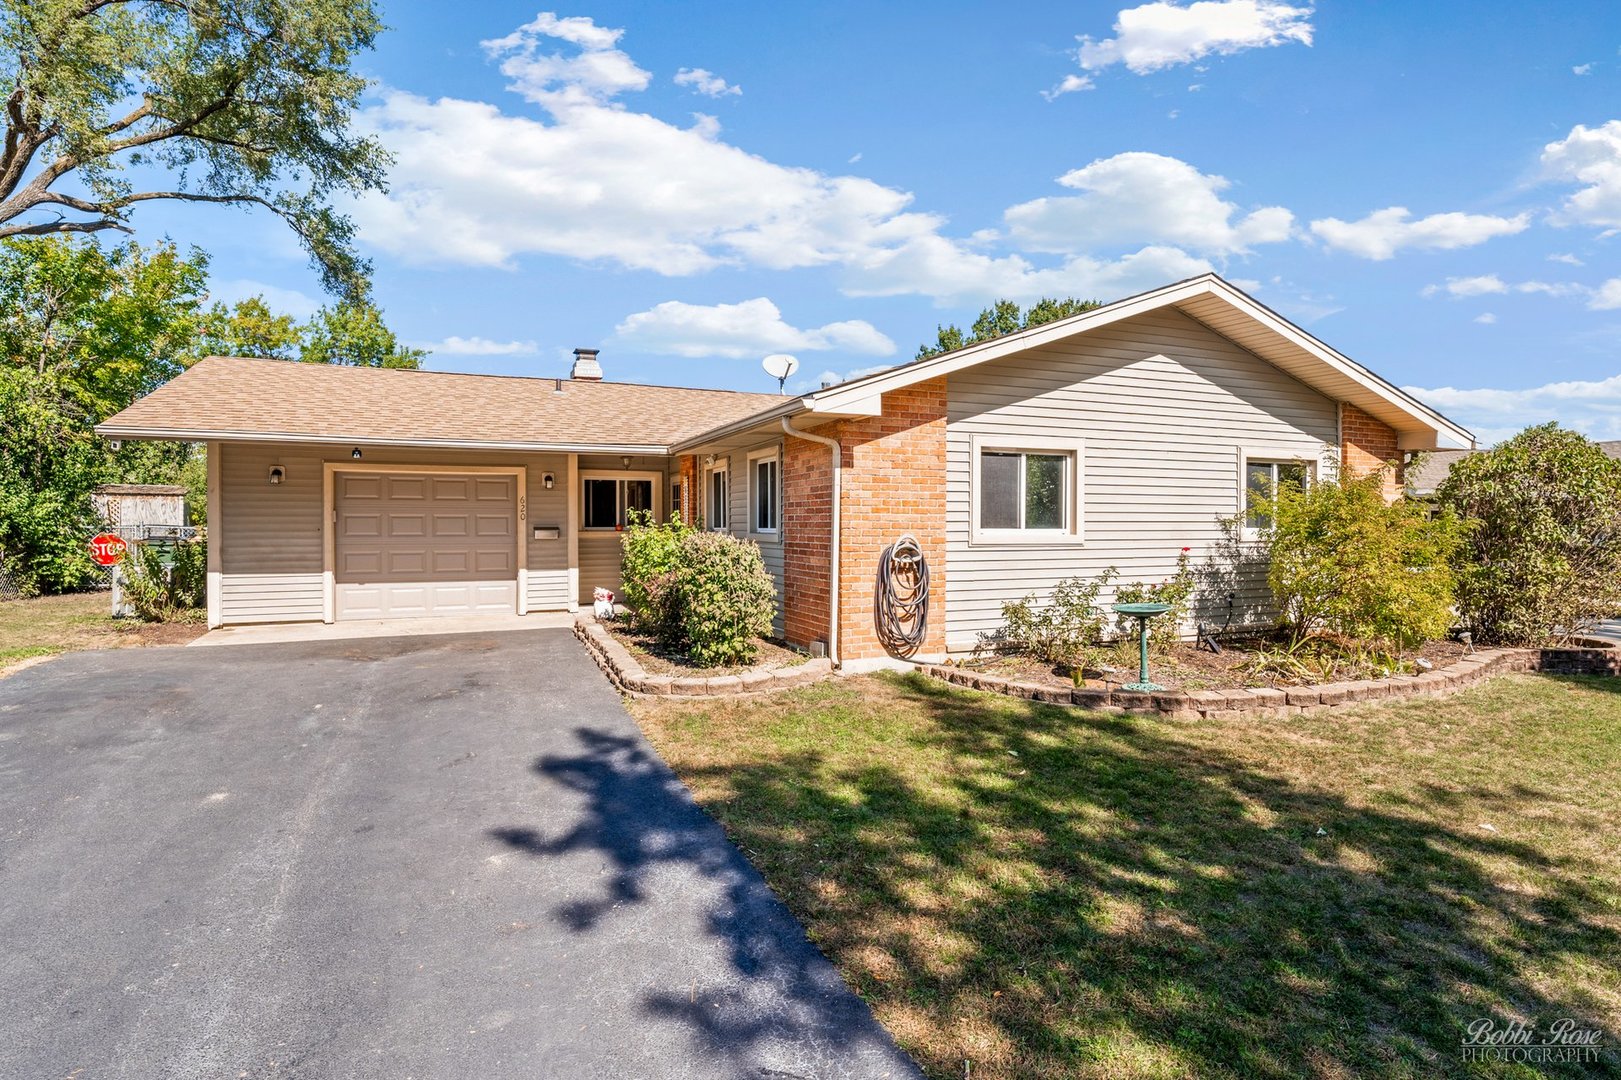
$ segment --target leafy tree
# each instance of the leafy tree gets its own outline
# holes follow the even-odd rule
[[[59,237],[20,237],[0,242],[0,467],[0,561],[29,590],[61,591],[83,586],[93,579],[83,542],[95,524],[88,493],[97,483],[186,483],[193,512],[202,514],[205,471],[200,451],[183,443],[128,442],[115,452],[92,433],[94,425],[175,375],[201,352],[254,353],[319,362],[415,367],[424,353],[400,346],[370,302],[338,304],[300,328],[289,316],[273,313],[260,297],[206,308],[207,258],[199,251],[183,255],[171,244],[148,250],[131,241],[112,246]]]
[[[1100,301],[1089,300],[1043,298],[1022,313],[1019,304],[1003,298],[981,312],[966,335],[957,325],[939,326],[935,343],[920,345],[916,358],[920,360],[1094,309],[1103,305]]]
[[[383,322],[380,311],[368,301],[346,301],[324,308],[314,316],[305,331],[299,359],[305,362],[355,366],[416,369],[427,354],[425,350],[403,346]]]
[[[1580,434],[1549,424],[1529,428],[1493,449],[1462,457],[1436,491],[1439,502],[1466,522],[1469,535],[1457,558],[1459,608],[1474,637],[1481,642],[1534,646],[1566,638],[1595,621],[1621,612],[1621,465]]]
[[[262,296],[251,296],[229,306],[218,302],[211,306],[200,321],[199,334],[192,351],[197,358],[211,355],[253,357],[288,360],[297,358],[303,331],[291,315],[272,312]]]
[[[330,208],[330,197],[383,189],[388,157],[376,140],[356,134],[351,120],[367,81],[350,70],[358,53],[371,47],[382,26],[372,0],[152,0],[0,0],[0,78],[9,89],[5,105],[5,137],[0,152],[0,237],[128,230],[129,211],[144,201],[169,200],[265,207],[286,220],[310,253],[328,289],[356,298],[363,295],[368,266],[352,252],[352,222]],[[135,182],[159,170],[173,176],[172,186],[147,190]]]
[[[1325,479],[1305,487],[1285,483],[1257,498],[1259,513],[1272,523],[1264,538],[1269,554],[1268,581],[1296,641],[1327,632],[1353,639],[1405,648],[1442,636],[1451,627],[1454,590],[1453,557],[1461,542],[1460,525],[1450,512],[1433,517],[1423,504],[1402,499],[1388,504],[1383,497],[1383,473],[1378,471],[1362,476]]]

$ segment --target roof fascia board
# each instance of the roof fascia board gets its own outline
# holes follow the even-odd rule
[[[94,431],[104,438],[132,440],[160,440],[194,442],[258,442],[318,445],[398,446],[402,447],[543,452],[622,454],[664,456],[671,454],[671,448],[663,444],[557,443],[385,438],[346,436],[337,434],[316,436],[299,434],[253,433],[191,429],[128,428],[103,424],[95,426]]]

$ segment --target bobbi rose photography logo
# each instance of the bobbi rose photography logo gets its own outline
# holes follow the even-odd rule
[[[1556,1019],[1543,1031],[1536,1022],[1512,1021],[1504,1023],[1491,1018],[1480,1018],[1468,1024],[1461,1042],[1465,1062],[1507,1062],[1531,1064],[1574,1063],[1598,1063],[1605,1050],[1601,1029],[1581,1025],[1578,1021],[1568,1018]]]

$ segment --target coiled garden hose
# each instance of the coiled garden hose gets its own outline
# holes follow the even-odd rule
[[[911,534],[905,534],[882,551],[878,564],[875,593],[875,625],[879,641],[891,655],[902,658],[910,657],[920,649],[926,638],[929,597],[929,566],[919,544]]]

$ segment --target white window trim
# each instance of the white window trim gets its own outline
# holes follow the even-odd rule
[[[1084,508],[1085,440],[1076,438],[1033,438],[1017,435],[986,435],[973,435],[971,440],[970,525],[970,544],[976,546],[1055,546],[1084,544]],[[1066,492],[1067,528],[1053,530],[1013,529],[981,529],[981,454],[988,452],[1048,454],[1068,454],[1071,459],[1069,482]]]
[[[1324,447],[1318,447],[1309,452],[1300,446],[1241,445],[1237,449],[1237,465],[1236,474],[1237,486],[1235,511],[1239,527],[1240,539],[1245,542],[1257,542],[1263,539],[1263,530],[1252,528],[1247,524],[1248,465],[1251,460],[1269,463],[1303,463],[1308,471],[1308,483],[1315,483],[1319,475],[1319,463]]]
[[[730,531],[732,492],[729,471],[730,458],[726,456],[717,455],[713,463],[704,467],[704,483],[702,495],[704,514],[704,526],[707,531],[720,532]],[[712,493],[713,477],[717,473],[726,475],[726,492],[723,504],[726,510],[726,522],[716,526],[712,519],[710,502]]]
[[[780,447],[773,447],[749,452],[747,456],[748,472],[748,523],[750,535],[774,540],[780,535],[782,512],[782,465]],[[775,513],[776,527],[764,529],[758,527],[756,496],[757,461],[770,460],[776,463],[777,487]]]
[[[581,470],[579,474],[580,531],[598,534],[619,532],[619,528],[615,526],[585,526],[585,510],[584,503],[587,480],[651,480],[653,521],[662,521],[662,488],[666,475],[658,472],[617,470]]]

